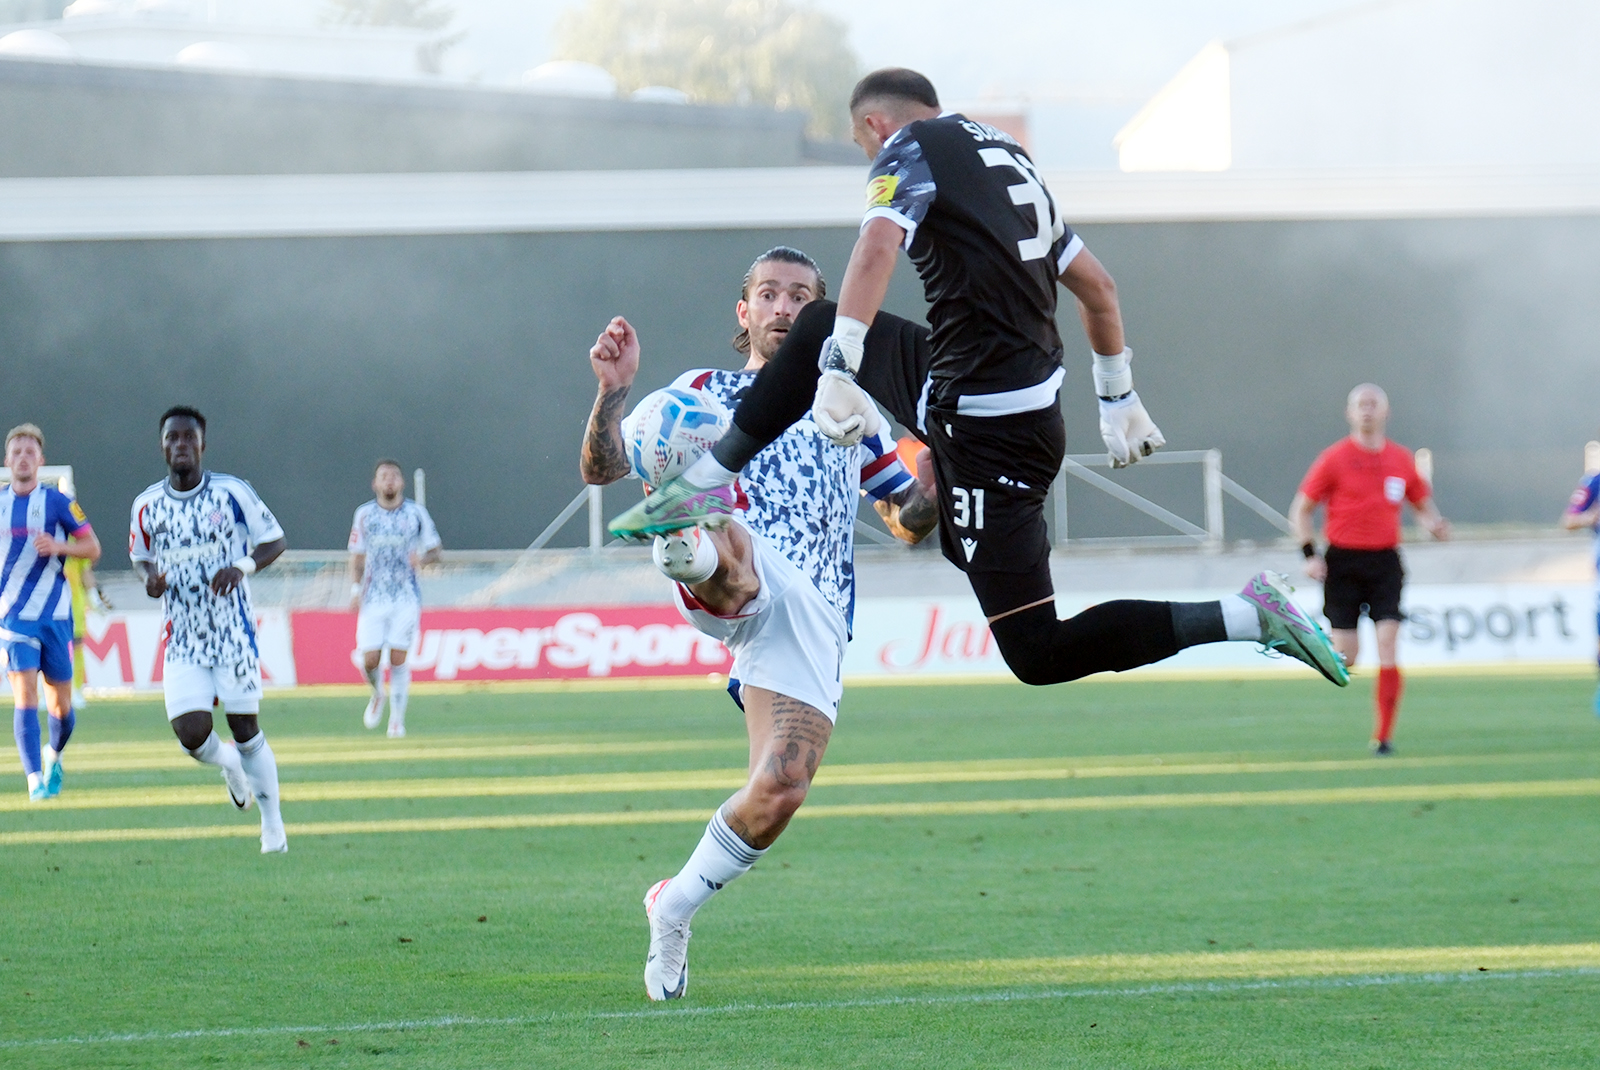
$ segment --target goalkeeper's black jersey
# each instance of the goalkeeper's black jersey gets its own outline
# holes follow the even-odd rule
[[[1061,365],[1062,347],[1055,321],[1058,276],[1083,244],[1063,222],[1029,155],[1009,134],[954,113],[910,123],[889,140],[874,162],[869,182],[867,220],[883,215],[906,229],[905,246],[925,285],[933,354],[929,405],[938,409],[978,413],[1006,411],[1007,398],[980,401],[975,398],[1038,387],[1052,403]]]

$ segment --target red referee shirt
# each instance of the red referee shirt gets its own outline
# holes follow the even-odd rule
[[[1321,452],[1301,484],[1300,493],[1326,507],[1326,533],[1331,545],[1346,549],[1379,550],[1395,548],[1400,540],[1400,515],[1403,501],[1417,505],[1429,498],[1431,490],[1417,471],[1412,452],[1389,440],[1378,452],[1365,449],[1349,436]]]

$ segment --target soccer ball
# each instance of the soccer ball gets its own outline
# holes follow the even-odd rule
[[[667,387],[647,395],[622,422],[621,428],[624,445],[633,475],[653,487],[658,487],[676,476],[714,446],[731,425],[733,415],[715,396],[697,388]]]

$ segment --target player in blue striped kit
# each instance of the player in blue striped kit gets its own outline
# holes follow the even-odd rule
[[[44,462],[44,435],[36,425],[22,424],[7,433],[4,458],[12,480],[0,494],[0,514],[8,521],[0,536],[0,649],[4,655],[14,699],[14,732],[31,800],[37,801],[58,795],[62,779],[60,755],[75,725],[71,696],[73,675],[71,598],[63,568],[68,556],[98,561],[101,547],[79,504],[57,489],[38,485],[39,470]],[[42,762],[38,685],[41,671],[46,681],[50,715],[49,763]]]

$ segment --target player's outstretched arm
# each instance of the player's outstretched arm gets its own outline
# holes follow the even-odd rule
[[[1100,429],[1113,468],[1127,467],[1165,445],[1166,440],[1149,415],[1132,386],[1131,351],[1127,346],[1114,279],[1088,250],[1081,248],[1059,275],[1059,281],[1074,295],[1093,351],[1093,375],[1099,403]]]
[[[639,369],[640,347],[636,331],[622,316],[614,318],[600,334],[588,354],[598,381],[598,393],[588,421],[580,458],[580,471],[585,484],[606,485],[624,478],[629,472],[620,427],[628,393]]]
[[[1080,318],[1092,347],[1097,354],[1118,354],[1127,347],[1115,280],[1089,250],[1081,248],[1058,278],[1077,300]]]
[[[821,372],[812,406],[813,418],[822,434],[840,446],[852,446],[877,430],[879,423],[876,407],[854,380],[862,364],[866,335],[885,298],[906,231],[890,219],[877,217],[867,220],[854,247],[843,280],[832,337],[824,341],[820,357]]]

